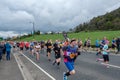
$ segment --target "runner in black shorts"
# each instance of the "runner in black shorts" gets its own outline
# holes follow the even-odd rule
[[[118,37],[116,41],[117,49],[117,53],[116,54],[120,53],[120,37]]]
[[[47,50],[47,56],[49,61],[51,61],[50,57],[51,53],[52,45],[51,40],[48,40],[46,44]]]
[[[53,62],[53,66],[56,62],[58,66],[59,66],[61,59],[61,52],[60,51],[61,49],[58,43],[55,43],[54,45],[54,49],[53,49],[55,53],[55,59],[57,59]]]
[[[40,42],[41,46],[41,53],[44,53],[44,50],[45,42],[43,41]]]
[[[105,67],[106,65],[108,69],[109,68],[108,64],[109,60],[109,54],[108,43],[106,42],[103,48],[103,52],[102,52],[105,65]]]
[[[112,43],[112,49],[115,49],[116,47],[116,38],[113,38]]]
[[[20,46],[18,47],[20,47],[20,51],[23,51],[24,46],[24,42],[22,42],[24,41],[20,42]]]

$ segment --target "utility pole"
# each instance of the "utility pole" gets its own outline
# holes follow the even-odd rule
[[[35,29],[35,23],[34,22],[30,22],[28,23],[32,23],[33,29],[33,37],[34,39]]]

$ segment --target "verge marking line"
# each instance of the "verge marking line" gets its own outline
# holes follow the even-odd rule
[[[109,64],[106,65],[113,67],[118,68],[120,69],[120,66],[113,65]],[[105,63],[100,63],[103,65],[105,65]]]
[[[26,58],[32,63],[39,69],[43,72],[49,77],[53,80],[57,80],[53,77],[43,69],[34,62],[32,60],[22,53],[22,55]]]

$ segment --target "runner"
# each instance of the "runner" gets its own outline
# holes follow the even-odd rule
[[[117,45],[116,44],[116,38],[113,38],[112,43],[112,49],[115,49]]]
[[[13,45],[13,49],[16,50],[16,42],[14,40]]]
[[[51,57],[50,59],[51,54],[52,44],[51,40],[48,40],[46,44],[47,50],[47,56],[49,61],[51,61]]]
[[[26,42],[25,45],[26,50],[29,50],[30,45],[29,42]]]
[[[44,53],[44,49],[45,43],[43,40],[40,42],[41,46],[41,53]]]
[[[82,51],[83,47],[83,43],[82,40],[79,40],[78,43],[78,50],[81,51]]]
[[[84,46],[84,51],[88,52],[87,51],[87,39],[85,39]]]
[[[20,44],[19,42],[16,42],[16,43],[17,48],[16,48],[18,51]]]
[[[81,49],[79,45],[79,43],[80,42],[76,41],[76,45],[75,46],[77,50],[76,53],[76,55],[73,60],[75,62],[78,56],[81,55]]]
[[[107,38],[105,36],[102,41],[101,39],[100,46],[101,50],[105,44],[107,40]]]
[[[39,55],[40,51],[40,46],[38,42],[37,45],[35,47],[36,59],[38,61],[40,57],[40,53]]]
[[[98,54],[102,54],[102,50],[107,41],[107,38],[105,37],[102,38],[104,39],[100,41],[100,45],[98,50],[97,51],[96,56]]]
[[[91,41],[89,37],[88,37],[86,45],[87,45],[88,51],[90,50],[91,46]]]
[[[54,49],[53,49],[55,53],[55,62],[54,60],[53,64],[54,66],[56,62],[59,67],[61,60],[61,54],[60,49],[61,51],[60,45],[57,43],[54,44]]]
[[[103,61],[104,62],[106,67],[109,68],[108,61],[109,63],[109,46],[108,48],[109,41],[106,39],[105,45],[103,46],[102,51],[103,59],[98,59],[98,61]]]
[[[103,54],[104,63],[107,65],[104,65],[108,67],[106,68],[109,68],[108,64],[109,60],[109,53],[108,44],[110,43],[106,42],[105,46],[104,44],[102,55]]]
[[[105,45],[107,39],[108,38],[104,37],[103,38],[100,42],[100,46],[98,50],[97,51],[96,55],[97,57],[96,62],[101,61],[99,60],[103,61],[103,56],[101,57],[104,45]]]
[[[70,44],[69,39],[66,39],[65,42],[64,41],[62,46],[63,56],[66,51],[69,44]]]
[[[82,40],[81,40],[79,41],[78,42],[78,49],[79,51],[82,50],[83,46]]]
[[[117,46],[117,50],[116,54],[120,53],[120,37],[118,38],[117,38],[116,42]]]
[[[30,44],[30,53],[33,57],[34,53],[34,42],[31,41]]]
[[[18,47],[20,47],[20,51],[23,51],[24,47],[24,42],[22,42],[24,41],[20,42],[20,46]]]
[[[97,39],[96,38],[95,45],[97,53],[96,54],[97,56],[101,54],[100,47],[100,41]]]
[[[67,77],[71,75],[75,74],[74,63],[74,58],[77,54],[77,50],[75,46],[76,44],[76,40],[74,39],[72,40],[71,40],[70,44],[67,48],[67,50],[64,54],[64,62],[69,71],[68,72],[64,72],[63,75],[63,80],[67,80]]]

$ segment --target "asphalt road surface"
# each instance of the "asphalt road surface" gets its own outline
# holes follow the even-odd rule
[[[52,63],[55,58],[54,59],[54,54],[52,51],[51,58],[53,60],[49,61],[48,60],[46,55],[46,51],[42,51],[40,54],[40,60],[38,61],[37,62],[35,56],[33,56],[28,52],[30,51],[24,51],[23,50],[22,55],[20,51],[13,51],[13,55],[11,55],[11,60],[9,61],[4,60],[0,62],[0,80],[63,80],[63,72],[66,72],[67,70],[66,66],[64,65],[63,58],[62,59],[61,63],[59,67],[56,65],[53,66]],[[94,52],[82,52],[80,56],[77,59],[74,65],[75,65],[76,74],[68,77],[68,80],[120,80],[120,54],[114,55],[116,54],[110,54],[110,60],[109,65],[110,67],[108,68],[107,69],[103,63],[104,62],[96,62],[96,59],[97,57]],[[101,57],[103,56],[98,56]],[[19,68],[18,66],[19,64]]]
[[[4,57],[4,60],[0,61],[0,80],[24,80],[24,79],[20,71],[16,61],[13,55],[11,55],[11,60],[10,61],[6,61],[5,59],[5,55]]]
[[[68,80],[120,80],[120,56],[118,55],[110,55],[110,63],[109,61],[110,68],[106,68],[102,63],[103,62],[96,62],[96,58],[97,58],[95,54],[96,53],[83,52],[82,53],[77,59],[74,65],[75,65],[76,74],[68,77]],[[46,52],[43,52],[43,50],[40,54],[40,60],[38,61],[36,61],[35,57],[31,56],[32,55],[28,52],[30,51],[23,51],[23,53],[24,55],[20,57],[22,61],[26,64],[29,63],[27,66],[28,67],[33,66],[33,62],[35,66],[36,65],[37,65],[36,70],[38,67],[42,68],[42,70],[38,69],[37,72],[35,71],[31,74],[36,74],[34,73],[40,74],[43,76],[34,80],[53,80],[49,77],[51,76],[52,77],[56,80],[63,80],[63,72],[66,72],[67,70],[67,69],[64,64],[63,60],[63,58],[59,67],[56,65],[53,66],[52,63],[54,59],[54,53],[52,53],[52,58],[51,56],[52,61],[48,61],[47,57],[46,56]],[[44,70],[45,72],[45,73],[43,72]]]

